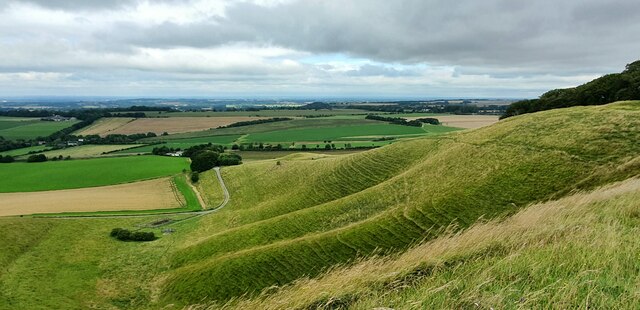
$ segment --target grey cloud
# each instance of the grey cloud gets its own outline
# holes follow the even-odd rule
[[[356,70],[351,70],[346,72],[346,75],[351,76],[379,76],[396,77],[405,76],[403,77],[412,76],[420,76],[417,72],[410,70],[400,70],[393,68],[382,66],[367,64],[362,66]]]
[[[238,42],[282,46],[317,53],[341,53],[388,62],[418,63],[423,62],[446,65],[503,66],[545,70],[562,70],[596,64],[609,69],[618,68],[637,57],[638,44],[636,38],[640,37],[640,3],[621,0],[604,3],[594,0],[558,1],[554,0],[524,1],[491,0],[485,1],[403,0],[397,1],[369,0],[340,1],[336,0],[311,0],[266,7],[250,3],[240,3],[229,7],[224,18],[217,17],[205,23],[181,25],[170,23],[150,28],[114,29],[110,35],[123,44],[164,47],[175,46],[192,46],[196,47],[215,46]],[[620,19],[625,21],[624,27],[620,27]]]

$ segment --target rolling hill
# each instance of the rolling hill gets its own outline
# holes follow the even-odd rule
[[[230,203],[218,212],[196,218],[185,215],[96,219],[0,218],[0,309],[97,308],[146,309],[177,309],[194,304],[217,308],[226,303],[237,308],[373,308],[379,306],[406,306],[419,299],[425,302],[414,307],[464,308],[477,302],[481,307],[520,305],[533,308],[561,303],[569,308],[593,296],[594,305],[633,305],[637,280],[637,209],[629,203],[637,200],[637,180],[631,178],[640,175],[640,102],[622,102],[606,105],[559,109],[512,117],[485,128],[406,140],[374,150],[341,156],[301,153],[273,160],[258,161],[221,169],[231,197]],[[114,226],[155,231],[162,238],[148,243],[119,242],[108,236]],[[222,198],[213,172],[202,173],[199,189],[211,204]],[[172,233],[162,234],[162,228],[150,224],[170,218]]]
[[[316,276],[333,265],[347,263],[362,256],[406,249],[420,241],[438,236],[443,229],[454,223],[460,227],[468,227],[480,219],[511,215],[530,203],[561,197],[575,190],[589,189],[630,176],[638,172],[637,160],[633,162],[640,149],[640,103],[622,102],[605,106],[563,109],[512,118],[482,129],[395,144],[378,150],[342,157],[311,160],[265,162],[224,169],[224,176],[230,187],[232,202],[227,211],[202,221],[201,228],[191,235],[198,240],[178,250],[173,256],[172,266],[162,292],[164,300],[189,304],[205,298],[224,300],[278,285],[283,285],[303,276]]]

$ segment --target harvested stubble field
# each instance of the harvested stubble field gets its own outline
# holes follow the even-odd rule
[[[486,127],[499,121],[499,117],[494,115],[436,115],[434,116],[430,116],[438,119],[443,125],[453,127],[469,129],[475,128]],[[421,118],[424,118],[424,116],[417,117],[404,117],[408,120],[413,120]]]
[[[75,134],[84,136],[89,135],[100,135],[104,136],[113,133],[113,131],[125,125],[126,124],[135,120],[134,118],[101,118],[95,122],[91,125],[76,132]]]
[[[171,134],[201,131],[228,125],[233,123],[253,120],[264,119],[264,117],[248,117],[243,116],[239,117],[185,117],[163,118],[141,118],[130,121],[124,121],[129,119],[125,118],[120,121],[109,119],[99,121],[95,126],[89,127],[89,133],[80,132],[77,134],[98,134],[102,136],[110,134],[126,134],[145,133],[152,132],[158,134],[166,132]],[[120,122],[120,126],[114,127],[117,122]]]
[[[103,156],[109,156],[103,153],[126,149],[133,148],[141,146],[140,144],[129,145],[123,144],[125,145],[86,145],[55,150],[48,151],[41,153],[50,158],[60,156],[64,157],[69,156],[73,158],[87,158]],[[24,155],[20,159],[25,158],[29,155]]]
[[[111,211],[164,209],[179,208],[184,203],[182,195],[177,195],[169,178],[163,178],[146,181],[117,185],[77,189],[34,192],[4,193],[0,194],[0,216],[11,216],[44,213],[77,212]]]

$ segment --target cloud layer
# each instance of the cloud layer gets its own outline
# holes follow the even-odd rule
[[[453,97],[481,96],[496,97],[532,97],[549,88],[574,86],[607,72],[621,71],[625,64],[640,58],[640,2],[627,0],[599,1],[592,0],[540,1],[489,0],[485,1],[400,0],[396,1],[372,0],[231,0],[227,1],[185,0],[144,1],[124,0],[80,1],[48,0],[0,1],[0,95],[122,95],[239,96],[268,95],[272,96]]]

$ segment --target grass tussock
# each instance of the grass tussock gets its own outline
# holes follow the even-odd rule
[[[271,288],[253,299],[236,299],[223,305],[219,304],[193,306],[189,309],[370,309],[378,307],[388,307],[401,309],[472,308],[486,309],[493,308],[632,308],[640,302],[639,273],[637,262],[640,245],[636,240],[640,229],[640,179],[635,178],[587,193],[579,193],[559,200],[533,205],[502,221],[493,220],[477,224],[461,232],[447,234],[419,245],[398,256],[369,258],[349,267],[336,268],[315,279],[304,279],[280,288]]]

